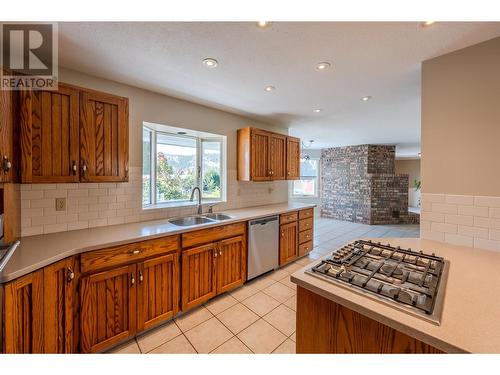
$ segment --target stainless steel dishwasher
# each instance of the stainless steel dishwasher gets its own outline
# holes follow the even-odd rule
[[[278,267],[279,263],[279,217],[277,215],[249,221],[248,240],[248,280],[249,280]]]

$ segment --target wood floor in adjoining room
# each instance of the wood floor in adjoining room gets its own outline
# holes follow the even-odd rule
[[[264,275],[231,292],[226,293],[127,343],[112,350],[111,353],[186,353],[211,353],[215,354],[244,353],[295,353],[295,329],[296,287],[290,280],[290,274],[321,256],[330,252],[350,241],[357,238],[410,237],[419,237],[419,225],[381,225],[375,226],[346,222],[325,218],[315,218],[314,239],[314,249],[307,257],[299,259],[281,269]]]

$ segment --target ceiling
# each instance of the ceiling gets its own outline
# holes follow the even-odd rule
[[[288,126],[291,133],[305,140],[314,139],[314,148],[367,143],[397,144],[398,157],[416,156],[420,148],[420,63],[427,59],[471,45],[500,35],[500,23],[438,23],[424,29],[419,23],[347,22],[273,23],[267,28],[257,28],[256,23],[210,22],[170,23],[59,23],[59,43],[60,64],[72,69],[266,121]],[[208,56],[219,61],[218,68],[209,69],[201,63]],[[331,68],[320,72],[315,70],[315,64],[323,61],[331,62]],[[263,90],[268,84],[277,88],[271,92]],[[359,99],[364,96],[372,96],[371,100],[364,102]],[[312,113],[314,108],[322,108],[321,113]]]

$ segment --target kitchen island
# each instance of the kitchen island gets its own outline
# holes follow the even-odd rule
[[[297,353],[496,353],[500,353],[500,275],[500,253],[451,245],[435,241],[417,239],[396,238],[384,239],[384,243],[422,251],[428,254],[434,253],[450,262],[443,298],[442,312],[439,325],[433,323],[339,284],[326,281],[304,272],[321,261],[320,259],[296,272],[291,277],[292,282],[298,285],[297,300]]]

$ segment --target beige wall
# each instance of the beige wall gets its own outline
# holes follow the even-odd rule
[[[422,180],[423,192],[472,195],[500,196],[500,37],[445,55],[424,62],[422,66]]]
[[[420,180],[420,159],[413,160],[395,160],[395,172],[398,174],[409,174],[409,206],[418,207],[418,203],[420,196],[420,190],[416,191],[414,187],[414,183],[415,179]]]
[[[196,211],[193,206],[142,209],[142,125],[143,121],[156,123],[219,134],[227,136],[227,202],[217,206],[216,210],[222,210],[284,202],[288,200],[288,182],[282,181],[259,183],[236,181],[236,129],[250,125],[287,134],[287,129],[259,122],[237,115],[130,86],[87,75],[74,71],[63,69],[60,73],[60,81],[123,96],[129,97],[130,155],[129,183],[73,184],[22,184],[21,189],[21,216],[22,236],[26,236],[134,222],[145,221],[192,214]],[[55,198],[67,198],[66,211],[55,211]]]

